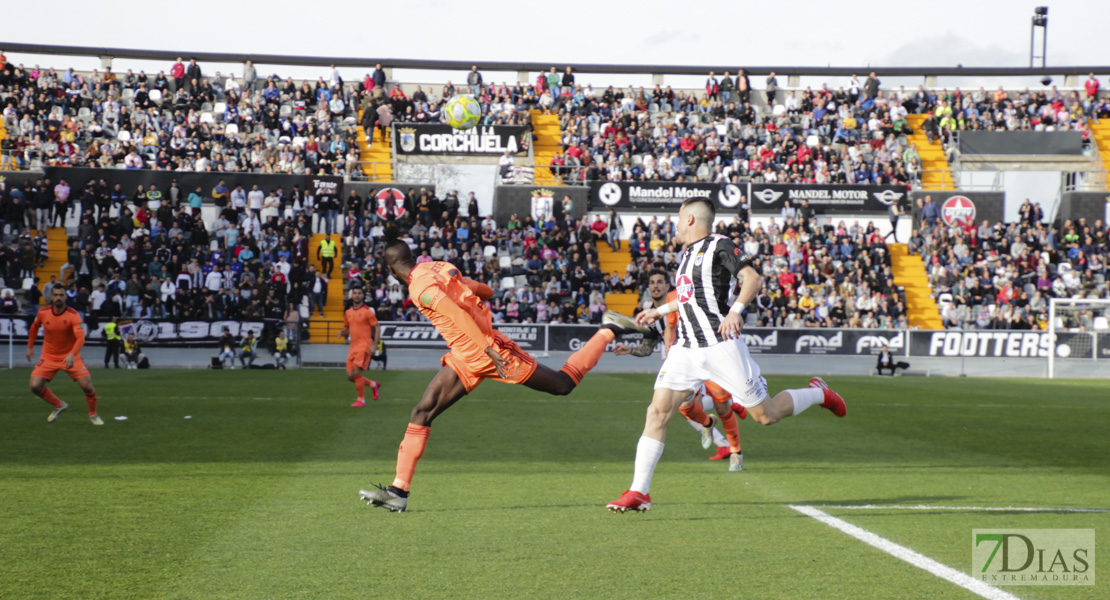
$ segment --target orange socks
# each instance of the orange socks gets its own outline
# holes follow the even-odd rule
[[[725,436],[729,443],[731,452],[735,454],[741,452],[741,446],[738,425],[738,420],[733,412],[730,410],[725,416],[721,417],[721,421]]]
[[[615,339],[615,335],[610,329],[599,329],[590,339],[587,343],[569,357],[561,371],[567,374],[577,386],[591,369],[595,367],[598,361],[605,351],[607,345]]]
[[[364,377],[359,377],[355,382],[357,393],[357,398],[360,402],[365,400],[365,389],[368,384],[369,386],[368,380]]]
[[[89,411],[89,415],[93,415],[97,414],[97,397],[95,392],[91,394],[85,394],[86,399]]]
[[[740,438],[738,428],[738,422],[733,412],[731,410],[724,416],[720,417],[722,425],[732,453],[738,453],[741,449]],[[706,390],[716,403],[731,403],[732,399],[731,395],[718,385],[708,380],[705,384]]]
[[[704,411],[698,398],[697,398],[687,406],[680,406],[679,410],[685,418],[706,427],[710,425],[710,420],[708,416]]]
[[[44,387],[37,395],[45,401],[50,404],[55,408],[61,408],[61,402],[48,388]]]
[[[405,436],[399,448],[396,469],[396,477],[392,486],[405,491],[409,491],[411,482],[416,466],[426,447],[430,430],[428,426],[416,425],[409,423]]]

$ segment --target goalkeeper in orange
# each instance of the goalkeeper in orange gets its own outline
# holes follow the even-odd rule
[[[56,285],[51,292],[50,305],[40,309],[30,327],[26,356],[29,362],[33,360],[35,343],[40,327],[44,332],[41,355],[32,372],[30,383],[30,391],[54,407],[47,419],[48,424],[55,422],[60,414],[69,406],[53,394],[47,386],[58,371],[65,371],[84,391],[88,407],[90,420],[93,425],[104,425],[97,413],[97,398],[90,374],[79,354],[86,340],[81,317],[77,311],[66,305],[66,292],[62,285]]]
[[[433,379],[412,412],[409,425],[398,452],[395,481],[390,486],[360,491],[360,497],[371,505],[386,508],[394,512],[406,510],[411,481],[418,461],[424,452],[433,420],[486,379],[517,384],[555,395],[568,395],[595,365],[607,346],[617,335],[646,331],[630,319],[614,313],[605,313],[602,327],[557,371],[540,364],[507,336],[493,328],[491,315],[487,302],[494,292],[488,286],[462,276],[458,268],[448,262],[434,261],[417,265],[408,244],[397,242],[386,248],[384,260],[398,281],[407,282],[410,297],[423,315],[429,319],[447,342],[450,351],[441,359],[442,369]]]

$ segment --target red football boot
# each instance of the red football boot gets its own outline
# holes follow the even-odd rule
[[[824,396],[824,400],[821,405],[824,408],[829,410],[838,417],[844,417],[846,414],[846,405],[844,399],[837,393],[830,388],[824,380],[819,377],[815,377],[809,381],[809,387],[822,389]]]
[[[708,460],[721,460],[729,458],[731,453],[729,446],[722,446],[717,448],[717,451],[715,455],[709,457]]]
[[[610,512],[618,512],[623,513],[629,510],[643,512],[649,511],[652,505],[649,494],[643,494],[629,490],[625,490],[619,499],[606,505]]]

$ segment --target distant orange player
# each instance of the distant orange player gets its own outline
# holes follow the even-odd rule
[[[555,395],[568,395],[596,364],[608,344],[621,334],[647,331],[628,318],[609,312],[603,318],[604,325],[557,371],[540,364],[507,336],[493,328],[491,312],[486,302],[494,291],[484,284],[465,278],[455,266],[446,262],[428,262],[417,265],[407,244],[399,241],[386,249],[385,262],[398,280],[408,283],[409,295],[422,314],[428,318],[447,342],[450,351],[441,359],[442,368],[427,387],[420,402],[414,407],[406,433],[399,449],[395,479],[390,486],[360,491],[360,497],[372,505],[386,508],[393,512],[406,510],[411,481],[418,461],[427,445],[431,421],[487,379],[525,386]]]
[[[66,306],[66,291],[60,284],[52,289],[50,306],[42,308],[31,325],[26,356],[29,362],[33,361],[35,339],[41,326],[44,332],[44,338],[40,359],[35,365],[30,380],[30,391],[54,407],[46,422],[53,423],[69,406],[55,396],[46,386],[60,369],[64,371],[84,390],[92,425],[104,425],[97,413],[97,396],[88,370],[79,354],[86,340],[79,312]]]
[[[351,404],[352,408],[365,406],[365,388],[370,385],[372,392],[372,400],[378,401],[380,383],[364,377],[362,373],[369,368],[373,348],[377,345],[380,335],[380,327],[373,310],[364,303],[364,291],[360,288],[353,288],[349,294],[353,305],[344,312],[344,328],[340,330],[339,337],[345,338],[350,334],[350,343],[346,366],[348,380],[356,384],[357,401]]]

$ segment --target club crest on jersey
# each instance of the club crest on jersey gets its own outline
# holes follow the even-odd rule
[[[694,297],[694,287],[691,278],[687,275],[684,274],[679,276],[676,283],[676,295],[680,303],[687,303]]]
[[[702,253],[698,253],[695,258],[694,263],[695,266],[700,266],[702,263],[704,259],[704,252]]]

